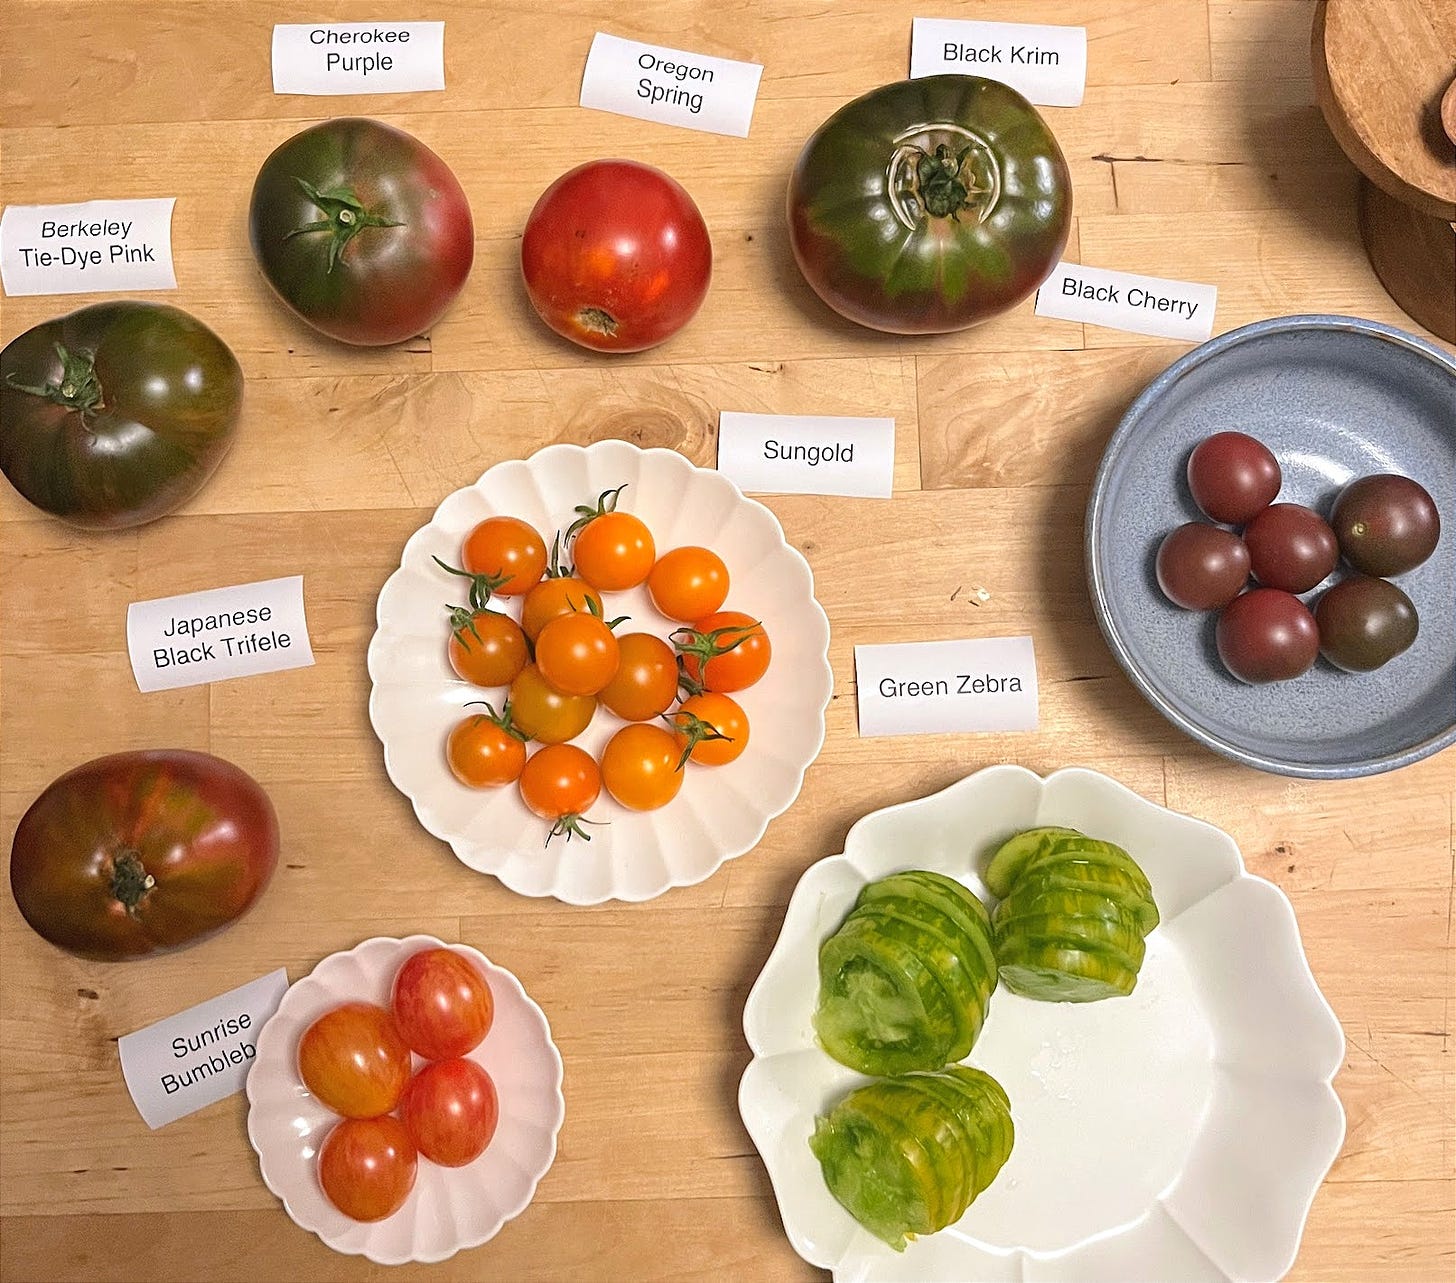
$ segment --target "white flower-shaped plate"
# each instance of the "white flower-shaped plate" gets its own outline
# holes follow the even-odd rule
[[[563,1068],[545,1016],[514,976],[471,947],[417,934],[403,939],[377,937],[323,959],[310,974],[293,984],[258,1036],[257,1056],[247,1078],[248,1136],[259,1160],[263,1180],[295,1222],[341,1254],[361,1254],[382,1265],[439,1261],[487,1241],[527,1206],[556,1154],[556,1138],[564,1118]],[[486,1150],[473,1163],[450,1170],[420,1158],[415,1186],[404,1205],[390,1217],[371,1223],[355,1222],[338,1211],[325,1197],[316,1175],[316,1156],[323,1139],[340,1119],[306,1090],[296,1068],[297,1043],[308,1026],[323,1013],[349,1000],[388,1005],[394,977],[405,959],[423,949],[444,946],[470,958],[485,972],[494,1000],[494,1022],[484,1041],[468,1055],[485,1069],[496,1086],[499,1108],[498,1128]],[[416,1070],[426,1062],[415,1056]]]
[[[807,1261],[832,1270],[838,1283],[884,1280],[923,1282],[1206,1283],[1280,1278],[1293,1263],[1309,1205],[1344,1141],[1344,1114],[1331,1082],[1345,1055],[1342,1029],[1309,973],[1291,906],[1277,887],[1245,872],[1238,848],[1225,832],[1146,801],[1098,772],[1069,768],[1044,779],[1018,766],[982,770],[937,794],[869,814],[849,831],[845,852],[809,867],[793,894],[779,940],[748,998],[743,1023],[754,1057],[740,1082],[739,1111],[767,1166],[791,1244]],[[808,1143],[816,1116],[865,1080],[819,1049],[812,1029],[819,943],[838,927],[863,885],[895,871],[923,867],[951,875],[993,904],[978,874],[987,853],[1014,832],[1038,825],[1068,825],[1125,847],[1148,873],[1161,914],[1134,995],[1090,1004],[1039,1003],[997,988],[981,1036],[967,1061],[991,1073],[1009,1093],[1016,1130],[1015,1146],[1002,1172],[955,1226],[913,1241],[901,1255],[861,1228],[829,1193]]]
[[[698,468],[676,452],[610,440],[583,447],[559,444],[491,468],[475,484],[452,493],[405,546],[401,567],[386,581],[377,605],[378,627],[369,647],[370,721],[384,746],[386,770],[428,831],[447,842],[466,866],[494,875],[515,892],[587,905],[612,899],[640,901],[711,876],[723,862],[756,846],[770,821],[791,805],[824,738],[824,712],[832,692],[828,620],[814,597],[811,569],[788,542],[775,515],[714,470]],[[573,508],[625,483],[619,506],[647,522],[660,553],[684,545],[710,546],[727,564],[731,586],[725,607],[762,619],[774,650],[768,673],[752,687],[735,695],[751,721],[750,745],[735,763],[712,769],[690,768],[680,795],[660,811],[640,813],[618,806],[606,793],[590,812],[592,841],[543,841],[549,825],[527,811],[514,788],[475,791],[458,783],[445,764],[444,741],[470,701],[487,697],[499,707],[505,689],[486,691],[459,680],[448,665],[446,603],[461,601],[460,580],[439,569],[432,557],[457,565],[464,536],[488,515],[514,515],[532,524],[548,542],[574,519]],[[607,616],[629,615],[619,632],[646,631],[665,638],[678,625],[655,612],[645,587],[604,595]],[[576,742],[596,755],[623,722],[601,708]],[[491,605],[519,618],[519,599],[495,599]]]

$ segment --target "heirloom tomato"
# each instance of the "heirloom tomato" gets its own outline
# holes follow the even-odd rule
[[[358,1222],[378,1221],[399,1210],[413,1188],[417,1172],[417,1150],[404,1124],[391,1115],[365,1119],[347,1118],[335,1125],[324,1139],[318,1155],[318,1176],[325,1195],[340,1212]]]
[[[602,160],[583,164],[556,179],[540,197],[527,220],[521,244],[521,269],[526,291],[535,310],[555,332],[582,346],[603,352],[634,352],[655,346],[675,334],[694,316],[705,297],[711,276],[712,252],[706,224],[688,193],[672,178],[656,168],[629,160]]]
[[[464,285],[473,261],[474,233],[468,200],[451,170],[426,145],[399,129],[369,119],[341,118],[309,127],[281,144],[264,162],[252,190],[248,225],[254,254],[271,288],[301,319],[332,338],[356,345],[394,344],[424,333],[445,311]]]
[[[236,766],[205,753],[178,750],[124,752],[93,760],[56,779],[27,810],[14,834],[10,863],[11,888],[27,924],[52,943],[82,957],[104,961],[132,959],[176,949],[210,936],[240,917],[261,894],[276,866],[279,842],[276,814],[261,786]]]
[[[672,635],[673,642],[681,657],[685,687],[695,693],[703,690],[729,692],[745,689],[760,680],[767,670],[771,657],[771,643],[761,623],[743,612],[721,611],[697,621],[694,625],[676,630]]]
[[[498,1103],[494,1084],[488,1073],[473,1060],[457,1058],[439,1060],[423,1067],[412,1080],[401,1103],[401,1118],[420,1155],[441,1166],[456,1167],[470,1163],[484,1151],[494,1134],[498,1118]]]
[[[390,1011],[370,1003],[356,1001],[337,1006],[316,1019],[301,1036],[297,1052],[298,1071],[306,1089],[328,1108],[349,1118],[374,1118],[394,1110],[409,1081],[413,1067],[409,1049]]]
[[[409,957],[397,972],[392,989],[391,1005],[400,1033],[413,1051],[427,1059],[436,1060],[464,1056],[484,1039],[492,1024],[494,1012],[493,995],[485,975],[470,958],[449,948],[437,947],[420,951]]]
[[[852,321],[877,330],[905,334],[959,331],[1005,311],[1032,293],[1059,262],[1071,222],[1071,185],[1066,163],[1051,131],[1030,103],[1012,88],[982,77],[945,74],[892,83],[854,100],[830,117],[805,144],[791,177],[787,200],[791,247],[805,279],[826,304]]]
[[[239,364],[227,346],[209,329],[175,306],[123,300],[90,306],[24,331],[0,351],[0,469],[27,501],[71,524],[93,530],[135,526],[163,516],[189,499],[212,474],[229,448],[242,406],[243,380]]]

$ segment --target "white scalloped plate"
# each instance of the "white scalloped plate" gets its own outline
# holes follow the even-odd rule
[[[1345,1056],[1342,1030],[1309,971],[1290,904],[1276,886],[1246,873],[1236,844],[1220,830],[1147,801],[1097,772],[1069,768],[1044,779],[1018,766],[996,766],[974,774],[938,794],[869,814],[849,831],[845,852],[809,867],[793,894],[778,942],[748,997],[743,1022],[754,1056],[740,1083],[740,1113],[767,1166],[790,1241],[801,1256],[844,1281],[1125,1283],[1132,1278],[1187,1283],[1278,1279],[1292,1266],[1310,1203],[1344,1141],[1345,1116],[1331,1083]],[[1134,995],[1090,1004],[1042,1003],[997,988],[981,1037],[968,1060],[1000,1080],[1011,1100],[1017,1140],[1007,1165],[956,1225],[913,1242],[901,1255],[862,1229],[830,1195],[808,1144],[815,1116],[865,1080],[819,1049],[812,1030],[819,944],[839,926],[864,884],[895,871],[923,867],[952,875],[993,904],[979,876],[983,854],[1019,829],[1050,824],[1074,827],[1127,848],[1148,874],[1161,912]]]
[[[676,452],[610,440],[583,447],[559,444],[491,468],[475,484],[451,494],[405,546],[401,567],[386,581],[377,606],[378,627],[369,647],[370,721],[384,746],[386,770],[428,831],[447,842],[466,866],[494,875],[515,892],[581,904],[649,899],[672,887],[697,883],[758,842],[769,823],[793,802],[824,738],[824,712],[832,691],[828,619],[815,599],[809,564],[786,540],[775,515],[714,470],[698,468]],[[619,506],[645,519],[660,551],[691,544],[710,546],[728,565],[731,583],[726,606],[763,620],[774,650],[765,678],[736,696],[750,719],[752,738],[743,756],[728,766],[690,770],[681,792],[666,808],[648,813],[629,812],[604,795],[588,817],[603,822],[588,842],[556,840],[544,846],[546,824],[524,808],[515,789],[472,790],[456,782],[445,763],[444,740],[468,701],[503,696],[460,681],[448,666],[446,603],[460,600],[459,582],[433,564],[432,555],[456,565],[464,535],[488,515],[515,515],[534,525],[550,544],[554,532],[570,524],[575,506],[626,482]],[[622,631],[648,631],[664,637],[677,625],[656,613],[644,588],[605,595],[608,616],[630,615]],[[577,742],[596,755],[622,722],[602,708]],[[492,604],[519,617],[519,599]]]
[[[290,986],[275,1014],[262,1027],[247,1082],[249,1140],[258,1155],[262,1177],[294,1222],[340,1253],[361,1254],[382,1265],[439,1261],[487,1241],[527,1206],[556,1154],[556,1138],[563,1121],[562,1062],[544,1014],[514,976],[471,947],[417,934],[403,939],[377,937],[323,959],[311,973]],[[415,1186],[402,1208],[382,1221],[360,1224],[343,1215],[326,1200],[316,1176],[316,1150],[339,1117],[308,1093],[296,1071],[297,1044],[304,1030],[321,1014],[344,1002],[362,1000],[387,1006],[394,977],[403,961],[418,950],[443,946],[472,958],[485,971],[494,999],[494,1021],[484,1041],[468,1055],[489,1073],[497,1089],[499,1116],[496,1132],[484,1153],[465,1167],[447,1169],[420,1158]]]

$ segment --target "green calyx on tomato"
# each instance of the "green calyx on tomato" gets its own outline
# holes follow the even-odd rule
[[[111,894],[124,908],[129,915],[135,915],[144,897],[156,886],[156,880],[146,869],[136,852],[124,849],[114,857],[110,888]]]
[[[752,621],[749,625],[731,624],[704,632],[692,627],[685,627],[674,630],[668,637],[679,657],[680,674],[679,685],[691,695],[703,694],[706,689],[705,676],[710,661],[734,651],[748,641],[761,626],[761,621]],[[683,664],[685,658],[694,661],[692,665]]]
[[[907,334],[958,331],[1005,311],[1032,293],[1059,261],[1071,225],[1071,183],[1065,160],[1047,124],[1026,99],[1006,85],[975,76],[941,75],[894,83],[868,93],[838,110],[806,143],[789,182],[788,217],[792,250],[805,279],[826,304],[852,321],[882,331]]]
[[[602,492],[595,505],[585,504],[577,504],[573,510],[579,515],[566,529],[566,538],[570,539],[576,535],[592,521],[607,514],[616,511],[621,492],[626,488],[627,482],[617,487]]]
[[[449,573],[470,580],[469,599],[469,610],[474,611],[482,611],[486,609],[493,593],[512,578],[511,574],[506,572],[496,575],[477,573],[449,565],[436,555],[431,558],[441,568]],[[449,606],[453,617],[462,612],[467,612],[465,607]]]
[[[318,232],[331,233],[327,271],[332,272],[338,263],[344,247],[355,237],[368,228],[386,228],[403,226],[403,220],[392,220],[368,211],[356,195],[347,187],[338,187],[322,193],[304,178],[295,176],[295,181],[309,199],[324,213],[325,217],[289,231],[285,239]]]
[[[20,383],[13,374],[7,374],[6,381],[8,385],[18,391],[42,398],[52,403],[80,413],[85,416],[104,408],[102,390],[96,374],[93,360],[83,353],[73,353],[58,341],[52,347],[61,365],[61,372],[58,380],[38,386],[31,386]]]
[[[675,769],[681,771],[689,760],[694,750],[700,743],[715,741],[732,742],[733,737],[726,735],[709,722],[693,713],[680,709],[672,714],[663,714],[663,719],[685,742]]]

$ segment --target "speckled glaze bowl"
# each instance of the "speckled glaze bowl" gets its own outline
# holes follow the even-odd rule
[[[1176,726],[1217,752],[1258,769],[1304,778],[1350,778],[1407,766],[1456,742],[1456,359],[1425,340],[1375,322],[1343,316],[1307,315],[1265,320],[1219,336],[1175,362],[1142,392],[1110,439],[1096,476],[1087,512],[1085,557],[1094,610],[1112,652],[1145,697]],[[1342,485],[1361,475],[1393,471],[1415,478],[1432,494],[1443,521],[1441,540],[1428,562],[1396,580],[1420,612],[1420,634],[1411,649],[1375,673],[1346,674],[1321,659],[1300,679],[1255,687],[1229,676],[1213,648],[1216,613],[1182,611],[1164,599],[1153,574],[1156,549],[1166,531],[1201,516],[1186,487],[1186,462],[1195,444],[1220,430],[1242,430],[1268,445],[1280,462],[1284,482],[1278,500],[1305,504],[1326,515]],[[1344,567],[1302,599],[1311,604],[1348,569]]]

